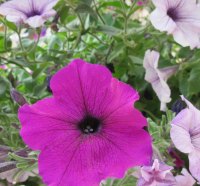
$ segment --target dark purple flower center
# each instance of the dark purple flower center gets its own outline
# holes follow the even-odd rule
[[[179,18],[178,13],[176,9],[177,8],[169,8],[167,12],[167,14],[173,21],[177,21]]]
[[[26,14],[27,17],[31,17],[43,14],[39,11],[34,9],[33,10],[27,13]]]
[[[97,117],[89,116],[89,115],[85,117],[79,122],[78,126],[82,133],[87,134],[95,133],[99,131],[101,124],[101,123],[100,119],[96,118]]]

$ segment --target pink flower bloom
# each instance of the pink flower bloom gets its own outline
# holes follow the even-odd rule
[[[199,46],[200,42],[200,11],[198,6],[197,5],[195,0],[152,0],[156,8],[152,13],[150,17],[150,19],[152,23],[155,28],[161,31],[167,31],[168,34],[173,34],[174,40],[181,45],[185,47],[186,46],[190,46],[191,48],[192,49]]]
[[[163,163],[160,163],[156,158],[152,166],[145,166],[140,169],[140,178],[138,179],[137,186],[170,186],[174,184],[175,183],[175,179],[171,171],[174,168]]]
[[[146,72],[145,75],[145,80],[150,83],[151,83],[152,87],[159,99],[161,103],[161,107],[160,110],[165,111],[166,109],[166,103],[168,103],[171,101],[170,94],[171,96],[171,91],[169,87],[166,82],[170,76],[176,72],[177,68],[177,66],[170,67],[159,69],[158,68],[158,63],[160,55],[159,52],[147,50],[145,54],[143,66],[144,66]]]
[[[113,78],[111,73],[106,67],[85,62],[80,59],[76,59],[53,76],[50,83],[51,89],[53,93],[53,97],[44,99],[32,105],[25,105],[20,108],[19,112],[19,116],[22,126],[20,134],[25,142],[30,148],[41,151],[39,158],[39,172],[46,184],[52,186],[98,186],[101,180],[111,177],[121,178],[127,169],[137,165],[146,165],[150,163],[152,152],[150,135],[142,128],[148,124],[146,120],[138,110],[133,107],[134,102],[139,99],[138,93],[130,86]]]
[[[188,172],[186,169],[182,169],[182,175],[179,175],[175,177],[176,181],[176,186],[192,186],[194,185],[196,181],[194,179]]]
[[[139,0],[137,3],[138,6],[142,6],[146,4],[147,4],[148,0]]]
[[[172,140],[177,149],[184,153],[190,154],[189,155],[189,168],[192,175],[199,181],[200,181],[200,168],[199,164],[200,160],[200,111],[195,108],[191,103],[182,96],[181,95],[182,98],[186,103],[188,107],[181,111],[172,121],[172,127],[170,132]]]
[[[59,0],[19,0],[11,0],[0,5],[0,14],[6,16],[7,20],[8,20],[17,24],[19,24],[24,23],[29,25],[34,28],[42,26],[46,20],[50,17],[55,15],[57,13],[56,12],[53,8],[57,2]]]
[[[143,1],[138,1],[137,4],[139,6],[143,6],[144,2],[143,4]]]
[[[0,65],[0,69],[4,70],[8,68],[7,67],[6,65]]]

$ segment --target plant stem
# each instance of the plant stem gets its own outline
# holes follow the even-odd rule
[[[94,7],[96,12],[98,16],[102,22],[104,25],[105,23],[105,22],[103,18],[100,14],[96,5],[96,4],[95,0],[93,0]]]
[[[7,27],[4,23],[5,30],[4,31],[4,47],[7,52]]]

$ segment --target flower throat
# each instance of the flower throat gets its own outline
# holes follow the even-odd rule
[[[98,132],[100,128],[101,122],[100,120],[94,117],[87,115],[89,116],[84,117],[79,123],[78,126],[82,133],[86,134],[90,134]]]

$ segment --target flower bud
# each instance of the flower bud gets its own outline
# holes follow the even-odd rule
[[[23,96],[23,95],[14,89],[11,89],[10,93],[12,98],[15,102],[21,106],[22,106],[28,102],[26,100]]]
[[[172,106],[171,110],[177,114],[180,112],[182,112],[180,111],[186,108],[186,106],[185,102],[180,99],[179,99],[175,101]]]

